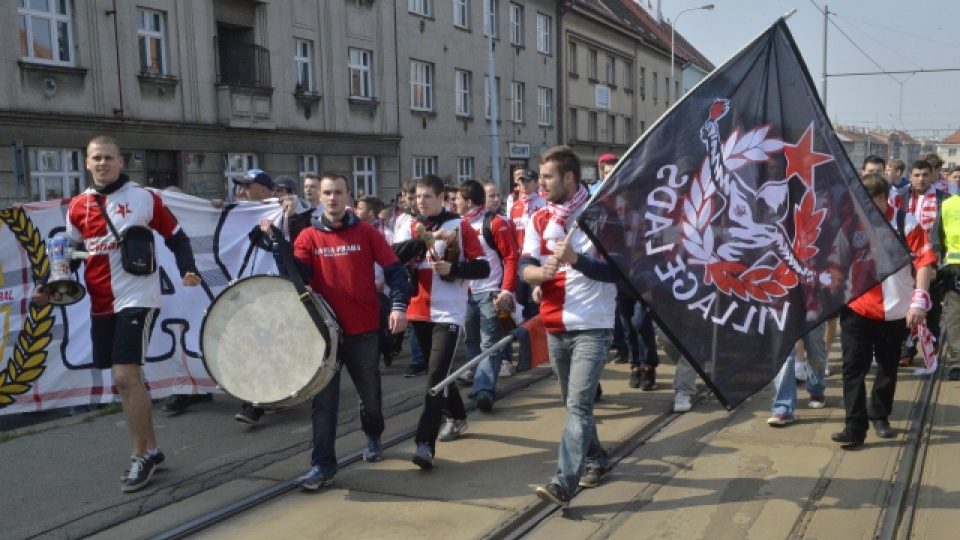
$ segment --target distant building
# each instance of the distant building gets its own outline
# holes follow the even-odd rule
[[[944,167],[949,169],[960,165],[960,129],[952,134],[940,141],[937,146],[936,151],[944,161]]]

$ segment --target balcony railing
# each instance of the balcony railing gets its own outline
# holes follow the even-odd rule
[[[227,39],[220,39],[214,35],[214,48],[216,55],[217,83],[257,88],[271,88],[269,50],[260,46]]]

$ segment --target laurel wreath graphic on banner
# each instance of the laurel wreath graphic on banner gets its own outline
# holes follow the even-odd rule
[[[786,295],[790,289],[799,283],[799,276],[782,260],[776,266],[756,265],[749,268],[741,262],[721,259],[716,250],[716,241],[711,224],[718,215],[716,182],[712,181],[709,160],[705,158],[699,174],[694,177],[683,203],[682,229],[684,247],[691,256],[690,263],[704,266],[704,284],[715,285],[718,290],[728,295],[732,294],[743,300],[766,302]],[[739,130],[734,131],[723,146],[722,151],[724,166],[731,173],[751,163],[764,162],[783,149],[783,141],[765,136],[771,127],[765,126],[746,132],[741,138]],[[793,208],[795,232],[791,247],[799,262],[807,261],[819,251],[814,243],[819,236],[819,228],[826,214],[825,210],[814,211],[815,198],[811,186],[798,204]]]
[[[53,305],[49,304],[43,306],[30,305],[29,314],[19,334],[11,356],[0,373],[0,409],[15,402],[15,396],[23,394],[32,387],[31,383],[40,377],[45,370],[46,350],[52,339],[52,330],[54,322]],[[8,226],[26,252],[31,263],[32,282],[37,283],[46,278],[49,271],[49,261],[42,236],[22,208],[9,208],[0,211],[0,221]]]

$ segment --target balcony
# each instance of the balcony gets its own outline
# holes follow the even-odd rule
[[[275,123],[272,117],[272,96],[273,92],[270,75],[270,54],[268,49],[255,45],[235,40],[215,37],[214,42],[216,57],[218,119],[222,124],[231,127],[274,129]]]

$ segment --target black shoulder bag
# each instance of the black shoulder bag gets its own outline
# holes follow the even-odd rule
[[[153,230],[149,228],[137,225],[129,227],[121,236],[112,222],[102,201],[95,194],[94,198],[111,232],[118,242],[121,252],[122,266],[125,271],[133,275],[142,276],[153,274],[156,270],[156,262]]]

